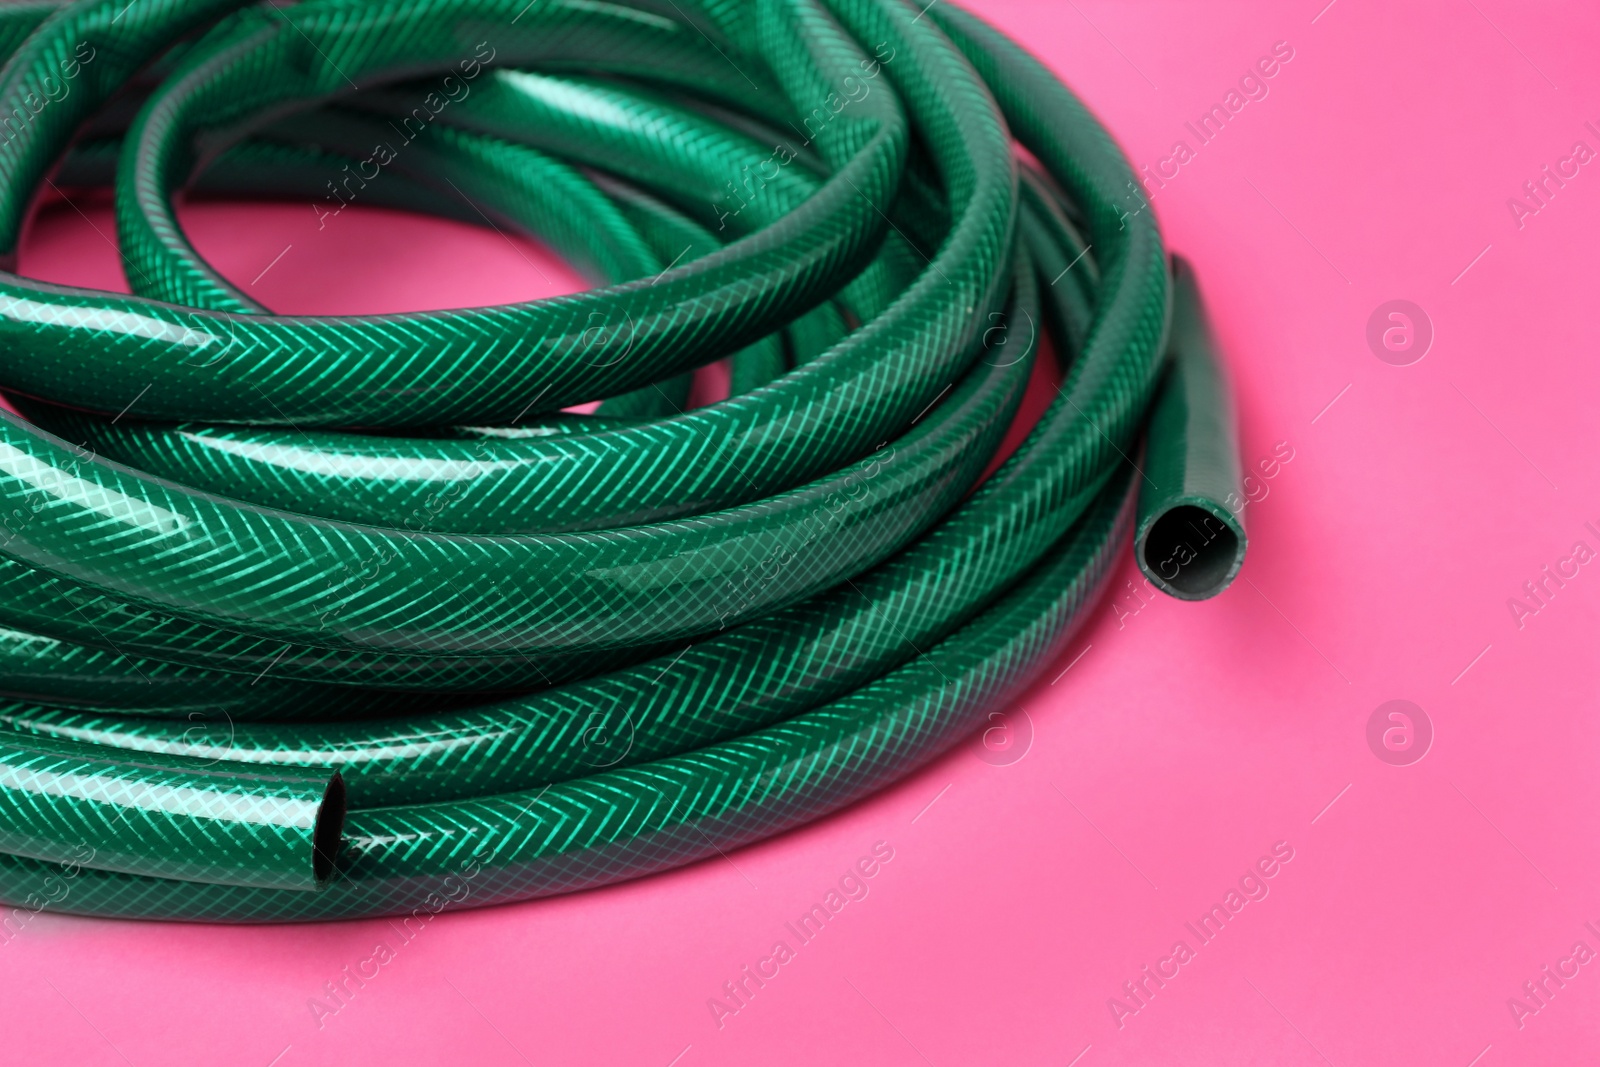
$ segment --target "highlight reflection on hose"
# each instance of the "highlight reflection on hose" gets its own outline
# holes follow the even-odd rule
[[[283,8],[217,0],[77,0],[0,8],[0,115],[21,115],[0,140],[0,254],[10,267],[36,189],[111,186],[130,297],[0,275],[0,388],[24,417],[0,419],[0,804],[0,900],[91,914],[265,922],[399,913],[545,896],[667,869],[796,826],[881,788],[947,749],[1032,680],[1070,636],[1132,527],[1151,580],[1182,597],[1212,596],[1233,579],[1244,551],[1232,417],[1191,271],[1169,263],[1131,173],[1107,135],[1053,74],[968,13],[891,1],[308,0]],[[307,199],[324,216],[355,200],[511,228],[546,241],[597,283],[587,293],[514,305],[401,315],[319,318],[272,315],[211,268],[184,238],[172,202],[183,191]],[[1010,457],[986,476],[1043,352],[1060,361],[1060,393]],[[693,371],[728,359],[729,398],[688,409]]]

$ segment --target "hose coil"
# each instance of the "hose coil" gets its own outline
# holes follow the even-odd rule
[[[1214,595],[1236,575],[1244,550],[1232,412],[1191,272],[1168,257],[1130,169],[1103,129],[1045,67],[965,11],[893,0],[307,0],[286,7],[216,0],[77,0],[0,8],[0,265],[10,269],[40,191],[111,188],[129,295],[62,287],[0,271],[0,388],[21,416],[0,416],[0,896],[14,906],[146,918],[281,921],[438,911],[572,891],[678,866],[798,826],[881,788],[943,752],[1031,682],[1071,636],[1130,531],[1151,582],[1185,599]],[[182,234],[174,198],[204,194],[304,199],[324,222],[354,202],[436,214],[536,236],[582,269],[595,289],[521,304],[394,316],[274,316],[207,264]],[[1005,439],[1041,357],[1059,363],[1058,395],[1002,463]],[[695,371],[724,361],[728,398],[693,406]]]

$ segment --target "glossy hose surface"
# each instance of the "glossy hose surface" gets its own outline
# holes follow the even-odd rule
[[[969,14],[891,0],[714,0],[629,6],[562,0],[312,0],[282,8],[204,0],[81,1],[0,9],[0,112],[25,115],[0,146],[0,250],[13,250],[37,186],[112,186],[130,297],[0,276],[0,387],[26,417],[0,419],[0,707],[0,900],[94,914],[263,922],[410,913],[544,896],[665,870],[773,834],[851,803],[937,756],[1030,682],[1073,633],[1132,526],[1139,439],[1167,496],[1140,495],[1141,557],[1175,503],[1226,512],[1233,420],[1192,280],[1178,267],[1168,370],[1169,272],[1161,241],[1128,168],[1103,130],[1051,73]],[[514,230],[545,241],[600,286],[570,297],[459,311],[323,319],[274,315],[212,269],[184,238],[172,202],[182,192],[298,198],[327,226],[350,205],[385,205]],[[1008,460],[992,461],[1045,352],[1059,362],[1059,394]],[[726,358],[729,397],[691,408],[692,371]],[[1179,596],[1220,591],[1243,553],[1242,528],[1226,578],[1167,582]]]

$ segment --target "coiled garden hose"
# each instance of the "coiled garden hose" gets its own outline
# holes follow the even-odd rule
[[[288,7],[217,0],[80,0],[0,7],[0,263],[9,267],[38,191],[111,186],[130,297],[0,275],[0,388],[23,417],[0,417],[0,896],[17,907],[152,918],[275,921],[435,911],[567,892],[670,868],[797,826],[877,790],[945,751],[1033,680],[1075,630],[1130,531],[1151,582],[1182,598],[1212,596],[1234,578],[1245,551],[1232,413],[1191,271],[1168,257],[1131,172],[1103,129],[1047,69],[968,13],[896,0],[306,0]],[[596,289],[530,303],[400,316],[274,316],[213,270],[186,241],[172,203],[183,192],[302,198],[325,226],[352,203],[428,212],[536,235],[590,275]],[[1042,354],[1059,362],[1059,395],[1003,463],[1002,443]],[[727,359],[729,398],[689,407],[694,370]]]

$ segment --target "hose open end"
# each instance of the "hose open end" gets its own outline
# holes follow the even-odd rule
[[[346,787],[342,776],[335,772],[326,786],[313,828],[313,874],[316,884],[320,887],[332,877],[339,848],[342,842],[342,832],[347,810]]]
[[[1242,566],[1247,540],[1239,518],[1211,499],[1178,500],[1148,516],[1141,523],[1135,547],[1140,568],[1160,590],[1179,599],[1198,600],[1215,596],[1229,586]]]
[[[1203,600],[1225,591],[1242,568],[1247,542],[1242,516],[1244,497],[1233,404],[1191,265],[1175,255],[1171,262],[1173,285],[1168,347],[1170,362],[1149,425],[1144,476],[1139,499],[1135,554],[1140,569],[1159,590],[1182,600]]]

